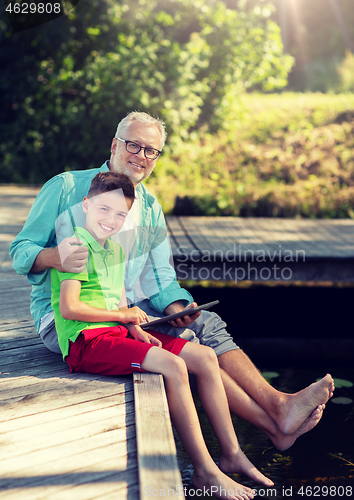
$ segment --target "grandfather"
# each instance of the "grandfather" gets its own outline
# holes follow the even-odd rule
[[[192,296],[178,284],[174,270],[170,263],[170,253],[164,217],[161,207],[141,182],[153,172],[166,139],[164,123],[145,113],[133,112],[123,119],[119,124],[111,145],[111,157],[98,169],[68,172],[56,176],[45,184],[34,202],[25,225],[10,247],[10,253],[16,273],[26,275],[33,286],[31,296],[31,312],[38,332],[46,346],[54,352],[60,352],[51,307],[50,274],[48,270],[53,267],[60,271],[82,272],[87,259],[87,250],[75,237],[67,235],[67,225],[62,214],[72,214],[72,209],[79,204],[88,191],[92,178],[99,172],[110,170],[127,174],[135,185],[136,197],[131,216],[130,227],[126,227],[124,247],[129,256],[126,268],[125,284],[127,297],[132,304],[136,303],[152,317],[175,312],[194,304]],[[295,394],[287,394],[278,391],[268,384],[247,356],[234,342],[226,329],[226,324],[214,312],[205,311],[178,319],[159,330],[177,336],[182,336],[212,347],[217,354],[231,412],[245,419],[264,431],[279,450],[288,449],[298,437],[313,428],[321,418],[324,406],[333,393],[333,380],[329,374],[319,381]]]

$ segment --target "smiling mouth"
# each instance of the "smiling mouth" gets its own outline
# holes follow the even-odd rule
[[[137,164],[133,162],[128,162],[131,164],[135,167],[144,169],[145,167],[139,164]]]
[[[99,226],[100,224],[101,230],[102,228],[104,232],[110,232],[114,229],[113,228],[106,226],[100,223]]]

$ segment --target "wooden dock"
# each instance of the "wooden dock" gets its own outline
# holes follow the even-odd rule
[[[29,312],[30,287],[25,277],[16,275],[8,254],[9,245],[22,226],[36,194],[35,188],[0,187],[0,457],[0,499],[9,500],[57,500],[87,500],[92,499],[113,500],[139,500],[151,488],[177,489],[181,493],[182,483],[177,464],[176,452],[163,384],[162,375],[137,373],[133,376],[111,377],[88,374],[71,374],[61,356],[49,352],[37,335]]]
[[[217,281],[317,281],[354,282],[354,219],[297,219],[263,218],[166,216],[168,231],[178,279],[198,281],[206,280]],[[1,266],[11,267],[11,262],[7,251],[3,249],[13,238],[21,228],[27,213],[39,189],[14,186],[1,186],[0,191],[0,225],[1,229],[0,252]],[[11,213],[11,224],[4,218],[6,212],[8,219]],[[14,218],[11,211],[16,206]],[[1,210],[6,205],[7,212]]]
[[[297,281],[354,282],[354,220],[346,219],[321,220],[309,219],[214,217],[192,217],[184,216],[178,217],[168,216],[167,223],[177,276],[179,280],[208,281]]]
[[[181,488],[180,474],[171,474],[177,462],[169,459],[175,454],[174,446],[161,448],[161,426],[167,422],[166,436],[172,437],[161,378],[158,374],[151,380],[139,374],[133,383],[132,377],[106,377],[87,374],[71,374],[59,355],[51,354],[37,337],[29,311],[30,287],[25,277],[15,275],[8,253],[9,245],[22,226],[39,189],[3,185],[0,189],[0,442],[0,500],[76,499],[137,500],[147,486],[152,487]],[[303,220],[202,217],[167,217],[167,221],[177,274],[180,279],[238,281],[245,279],[255,280],[354,281],[354,220]],[[151,391],[147,399],[155,403],[146,410],[146,395]],[[163,462],[164,467],[156,466],[156,457]],[[137,450],[136,433],[141,444]],[[136,422],[141,422],[142,426],[136,430]]]

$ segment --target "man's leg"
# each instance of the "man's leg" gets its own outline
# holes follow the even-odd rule
[[[261,406],[253,399],[220,367],[220,370],[231,413],[249,422],[257,427],[264,432],[271,440],[277,449],[283,451],[291,447],[297,438],[314,428],[321,419],[325,404],[317,406],[311,414],[294,433],[287,435],[281,432],[278,426],[275,422]],[[232,352],[239,352],[239,350]]]
[[[57,354],[61,354],[61,352],[58,341],[58,337],[55,326],[54,321],[46,328],[42,330],[39,334],[42,341],[49,350]]]
[[[237,373],[243,370],[242,360],[249,361],[249,384],[252,388],[254,374],[266,395],[267,407],[280,393],[270,386],[245,354],[233,341],[226,329],[226,325],[217,314],[204,310],[200,316],[188,329],[175,328],[168,324],[160,325],[155,329],[170,335],[179,336],[181,331],[186,338],[195,335],[200,343],[212,347],[218,356],[219,364],[223,369],[222,376],[231,412],[236,415],[248,421],[265,432],[279,450],[284,450],[290,447],[299,436],[313,428],[318,422],[321,417],[324,406],[320,410],[316,409],[323,403],[314,406],[307,416],[305,416],[295,430],[287,435],[280,431],[278,424],[258,402],[256,391],[250,390],[251,394],[237,382]],[[159,317],[158,313],[150,308],[148,299],[138,305],[151,317]],[[226,369],[220,362],[227,364]],[[229,353],[230,357],[223,356]]]
[[[317,407],[326,403],[333,393],[334,388],[332,376],[328,375],[318,382],[295,394],[287,394],[276,390],[264,379],[258,370],[248,357],[233,341],[230,335],[226,330],[226,325],[218,315],[209,311],[202,311],[201,315],[189,328],[194,330],[201,344],[206,345],[213,348],[218,357],[220,367],[226,372],[235,384],[229,380],[227,394],[231,411],[238,416],[241,411],[247,415],[242,417],[249,421],[253,417],[246,407],[242,391],[262,408],[275,423],[281,433],[291,435],[299,430],[299,429],[312,414]],[[261,429],[264,424],[264,420],[258,411],[260,419],[256,425]],[[267,432],[273,432],[272,428],[267,424]]]
[[[280,431],[286,434],[292,434],[299,428],[312,413],[317,406],[325,404],[332,395],[334,388],[332,377],[328,374],[320,381],[311,385],[299,392],[294,394],[288,394],[278,391],[269,384],[262,376],[258,370],[245,353],[241,349],[224,352],[218,358],[220,366],[239,387],[255,401],[271,417],[278,427]],[[228,395],[229,399],[230,409],[237,405],[237,400],[240,398],[236,391],[232,391],[232,384],[230,384],[231,388]]]

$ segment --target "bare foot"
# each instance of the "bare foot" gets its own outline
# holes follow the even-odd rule
[[[240,448],[239,449],[236,454],[230,457],[223,455],[220,456],[219,466],[222,471],[226,473],[238,473],[247,475],[251,479],[257,482],[266,486],[273,486],[274,484],[271,480],[262,474],[249,460],[244,454]]]
[[[279,404],[278,412],[280,417],[275,420],[278,422],[278,426],[281,432],[288,435],[294,434],[318,406],[326,403],[333,394],[334,388],[333,380],[330,374],[328,374],[319,381],[296,393],[287,395],[286,400]]]
[[[275,436],[268,435],[272,441],[274,445],[278,450],[283,451],[289,448],[293,445],[297,438],[309,431],[313,429],[318,423],[322,417],[325,404],[321,404],[312,413],[297,430],[293,434],[287,435],[279,432],[279,435]]]
[[[224,500],[237,500],[254,499],[254,492],[248,487],[242,485],[234,481],[229,477],[218,469],[216,465],[213,473],[201,474],[194,473],[193,481],[196,488],[201,489],[206,495],[210,494]]]

